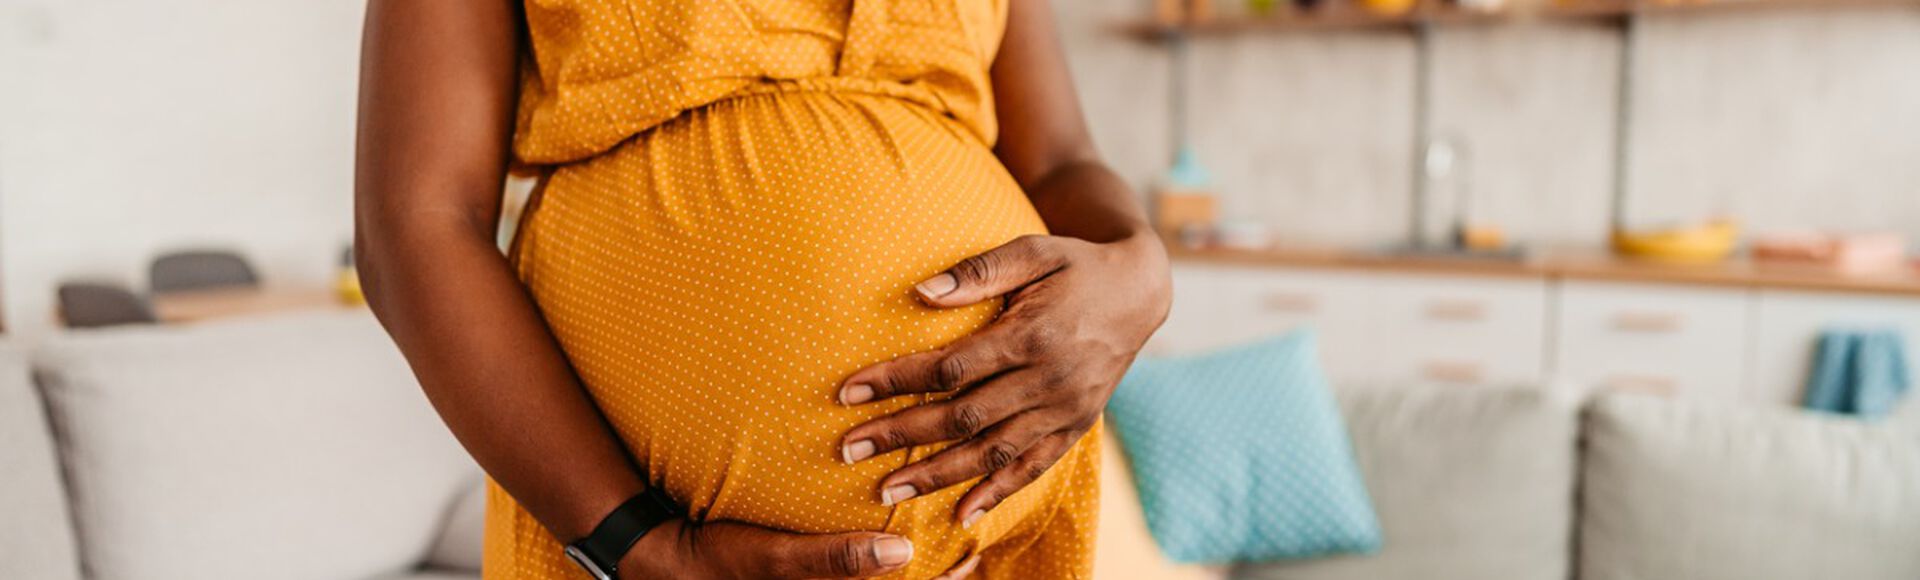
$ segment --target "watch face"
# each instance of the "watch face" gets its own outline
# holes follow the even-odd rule
[[[567,546],[564,551],[566,555],[587,572],[596,580],[615,580],[608,572],[602,569],[600,565],[580,549],[574,546]]]

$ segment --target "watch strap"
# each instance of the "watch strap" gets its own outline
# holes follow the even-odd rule
[[[626,554],[646,533],[679,515],[679,510],[669,497],[656,486],[651,486],[645,491],[636,495],[617,507],[598,524],[589,535],[575,542],[573,546],[595,561],[605,572],[612,573]]]

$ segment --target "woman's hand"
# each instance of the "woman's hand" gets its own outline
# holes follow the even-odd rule
[[[684,580],[863,578],[898,571],[912,559],[913,547],[907,539],[874,531],[815,535],[784,532],[752,525],[729,522],[692,523],[683,519],[666,522],[643,536],[624,557],[619,568],[623,580],[675,579]],[[940,577],[944,580],[960,580],[969,576],[979,561],[977,557],[967,559]]]
[[[902,568],[912,557],[912,545],[902,537],[869,532],[823,535],[788,533],[740,523],[716,522],[699,524],[677,519],[648,532],[630,549],[619,568],[621,577],[628,580],[677,579],[704,580],[761,579],[859,578],[884,574]]]
[[[909,447],[952,440],[960,443],[891,474],[880,482],[881,502],[891,504],[982,476],[986,477],[958,502],[955,517],[965,526],[1041,476],[1095,425],[1115,387],[1148,337],[1165,320],[1171,293],[1164,248],[1151,234],[1139,234],[1106,244],[1056,236],[1027,236],[966,260],[915,287],[928,305],[950,309],[1005,295],[1006,310],[992,325],[938,350],[908,356],[860,370],[844,381],[839,395],[842,404],[857,405],[908,394],[961,391],[951,400],[914,407],[854,428],[842,439],[842,458],[851,463]]]

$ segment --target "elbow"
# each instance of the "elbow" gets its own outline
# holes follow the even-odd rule
[[[1019,163],[1020,167],[1014,173],[1017,182],[1029,190],[1039,189],[1044,184],[1061,176],[1074,174],[1090,169],[1107,169],[1105,163],[1091,143],[1083,141],[1064,145],[1045,152],[1029,163]]]
[[[471,268],[475,257],[490,256],[494,259],[502,258],[491,233],[473,225],[473,220],[462,211],[369,212],[362,210],[356,214],[353,248],[356,274],[368,305],[377,316],[384,317],[422,289],[447,282],[439,278],[464,275],[459,268]],[[456,269],[449,269],[449,264],[460,264]]]
[[[405,263],[413,259],[408,254],[418,247],[433,245],[407,239],[419,236],[421,228],[409,226],[406,219],[394,215],[371,212],[363,206],[356,211],[352,250],[355,273],[368,306],[377,317],[385,318],[398,298],[396,286],[404,285],[406,280],[396,279],[394,274],[406,270]]]
[[[352,253],[354,269],[360,288],[369,308],[377,317],[382,315],[389,301],[385,278],[381,273],[388,267],[390,250],[382,242],[383,237],[372,231],[365,223],[356,223],[353,239]]]

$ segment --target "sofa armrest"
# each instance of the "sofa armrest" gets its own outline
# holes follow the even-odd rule
[[[0,346],[0,514],[5,514],[5,525],[0,527],[0,578],[26,578],[52,580],[76,580],[79,576],[78,558],[68,505],[42,400],[30,383],[28,367],[21,353],[10,347]]]

